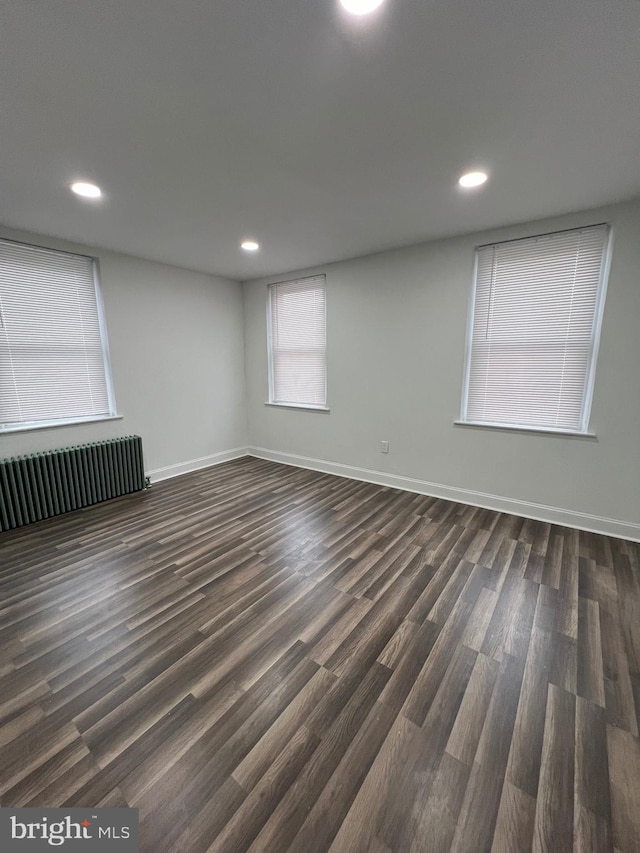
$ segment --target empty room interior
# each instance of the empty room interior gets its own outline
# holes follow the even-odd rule
[[[154,0],[13,0],[0,14],[0,849],[138,850],[151,853],[638,853],[640,846],[640,6],[639,0],[483,0]]]

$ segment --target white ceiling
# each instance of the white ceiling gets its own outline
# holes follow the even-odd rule
[[[387,0],[375,15],[358,19],[342,14],[336,0],[6,0],[0,11],[0,222],[242,280],[425,240],[598,205],[640,195],[640,1],[626,0]],[[473,167],[486,167],[492,178],[483,189],[465,193],[455,185],[458,174]],[[106,191],[100,203],[81,201],[67,191],[72,179],[94,180]],[[244,237],[257,238],[263,249],[250,257],[237,248]]]

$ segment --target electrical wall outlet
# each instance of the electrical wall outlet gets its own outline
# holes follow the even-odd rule
[[[380,449],[382,453],[389,453],[389,441],[387,440],[382,440],[380,443]]]

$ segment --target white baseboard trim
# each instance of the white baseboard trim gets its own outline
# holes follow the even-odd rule
[[[219,452],[211,455],[190,460],[151,470],[146,473],[152,483],[157,482],[219,464],[248,455],[248,448],[243,447]]]
[[[640,524],[633,523],[521,500],[429,482],[409,477],[356,467],[344,464],[250,446],[247,451],[249,455],[285,464],[427,495],[546,522],[640,542]]]

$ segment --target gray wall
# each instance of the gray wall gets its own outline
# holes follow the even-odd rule
[[[363,470],[351,472],[374,480],[402,484],[388,474],[427,482],[404,484],[426,491],[545,518],[639,537],[640,505],[640,398],[638,378],[640,369],[640,203],[632,203],[374,255],[244,284],[247,392],[250,441],[262,455],[348,474],[350,465]],[[613,223],[614,246],[590,424],[598,440],[453,425],[460,412],[467,313],[474,248],[478,244],[604,221]],[[321,271],[327,274],[328,322],[328,414],[265,407],[268,391],[265,321],[267,282]],[[381,439],[390,440],[390,455],[379,453]],[[622,526],[608,523],[607,518],[630,523]]]
[[[132,433],[143,435],[147,468],[157,478],[216,461],[247,444],[247,414],[251,444],[261,455],[571,524],[640,538],[640,395],[637,383],[640,366],[640,202],[388,252],[291,274],[326,272],[328,293],[329,414],[267,407],[266,280],[244,285],[135,258],[0,228],[0,236],[99,256],[117,404],[123,420],[25,432],[0,437],[1,457]],[[600,348],[591,421],[597,440],[453,426],[459,416],[467,311],[475,244],[593,223],[610,221],[614,228],[614,249]],[[382,438],[391,442],[389,456],[378,451]]]
[[[239,283],[101,250],[2,228],[1,237],[94,255],[99,258],[116,401],[122,420],[13,433],[0,437],[0,457],[31,452],[134,433],[143,436],[146,471],[177,467],[159,472],[156,478],[181,471],[181,466],[247,445],[244,375],[242,296]]]

